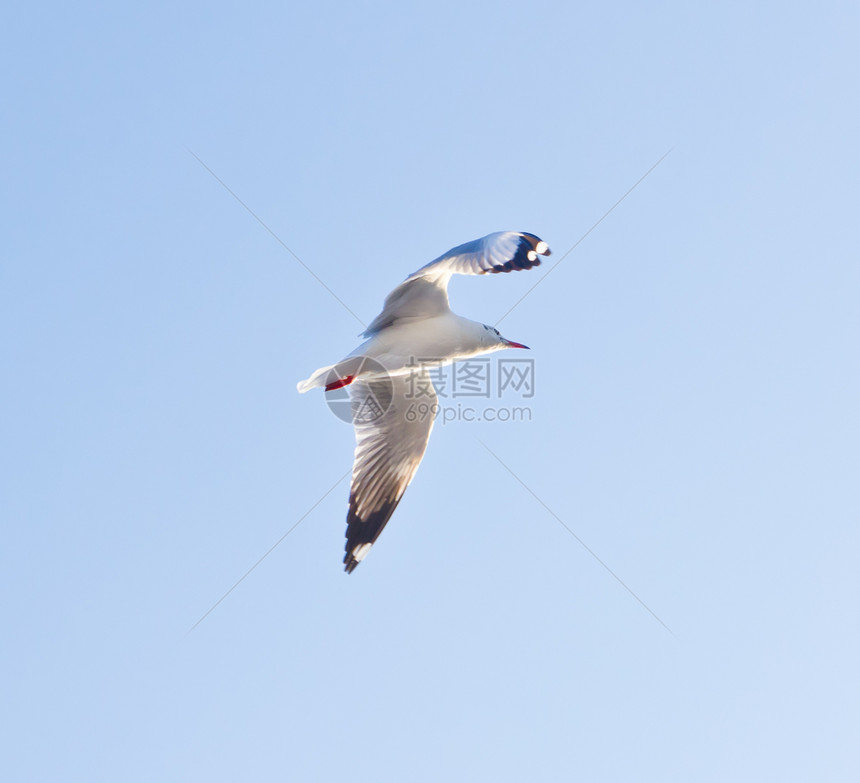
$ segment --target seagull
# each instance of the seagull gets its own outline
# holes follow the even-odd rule
[[[328,392],[346,388],[356,440],[348,509],[344,563],[346,572],[350,574],[367,555],[396,508],[422,461],[439,404],[427,367],[442,367],[455,361],[508,348],[527,349],[525,345],[505,339],[496,328],[459,316],[450,310],[447,288],[453,274],[484,275],[531,269],[541,264],[541,256],[550,256],[549,246],[534,234],[504,230],[455,247],[412,274],[386,297],[382,311],[360,335],[368,339],[341,361],[321,368],[296,386],[300,394],[321,386]]]

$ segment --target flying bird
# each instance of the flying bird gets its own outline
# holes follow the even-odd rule
[[[301,393],[320,386],[328,392],[344,388],[348,393],[356,443],[349,499],[344,562],[346,572],[350,574],[367,555],[396,508],[423,458],[439,403],[427,367],[440,367],[461,359],[509,348],[526,349],[525,345],[505,339],[494,327],[461,317],[450,310],[447,288],[453,274],[484,275],[531,269],[541,264],[541,256],[551,255],[546,242],[531,233],[507,231],[494,233],[455,247],[409,276],[387,296],[382,311],[360,336],[368,338],[342,361],[321,368],[296,386]]]

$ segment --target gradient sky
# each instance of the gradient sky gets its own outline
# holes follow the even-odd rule
[[[860,13],[855,3],[460,4],[428,3],[13,4],[4,11],[3,57],[0,480],[2,612],[0,778],[12,781],[528,781],[855,781],[860,773],[860,568],[859,266],[858,262]],[[499,229],[534,231],[555,251],[545,267],[525,273],[453,281],[454,311],[493,324],[670,149],[671,153],[501,323],[503,335],[531,346],[536,375],[530,422],[438,424],[417,477],[369,558],[349,577],[341,571],[347,488],[352,430],[327,410],[321,394],[297,395],[295,383],[358,345],[359,322],[295,258],[299,258],[365,323],[401,278],[454,245]],[[301,523],[189,634],[189,629],[300,519]]]

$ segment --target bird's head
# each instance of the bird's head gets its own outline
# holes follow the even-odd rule
[[[496,328],[482,323],[483,331],[482,338],[482,343],[488,350],[499,350],[507,348],[513,348],[528,349],[528,346],[504,338]]]

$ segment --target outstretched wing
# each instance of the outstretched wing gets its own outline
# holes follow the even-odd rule
[[[419,278],[439,279],[444,277],[445,285],[452,274],[476,275],[480,274],[508,272],[527,269],[540,265],[540,255],[550,256],[549,246],[538,237],[530,233],[506,231],[493,233],[454,248],[410,275],[406,282]]]
[[[433,424],[437,401],[436,393],[426,370],[417,370],[411,374],[367,382],[358,380],[349,386],[356,445],[347,519],[345,569],[350,574],[367,554],[393,513],[414,476],[423,457]]]
[[[454,248],[415,272],[389,294],[385,301],[383,310],[362,334],[367,338],[403,318],[426,318],[442,314],[449,309],[447,286],[452,274],[478,275],[530,269],[541,264],[540,256],[550,256],[550,248],[538,237],[530,233],[506,231],[493,233]]]

